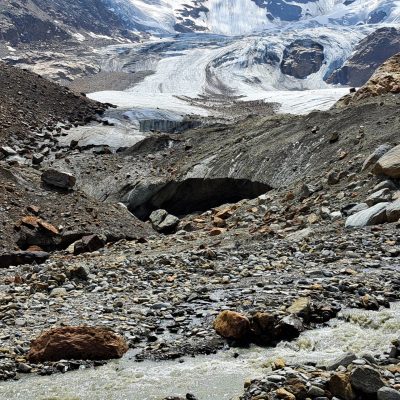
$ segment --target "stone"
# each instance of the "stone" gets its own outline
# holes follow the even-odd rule
[[[275,327],[275,331],[276,335],[279,340],[290,340],[296,338],[305,330],[302,319],[295,315],[290,315],[281,319]]]
[[[248,340],[250,333],[250,323],[249,319],[245,316],[237,312],[227,310],[220,313],[215,320],[213,325],[216,332],[221,336],[228,339],[234,339],[239,341]]]
[[[392,178],[400,178],[400,144],[390,150],[378,160],[374,168],[373,172],[377,175],[383,175],[388,176]]]
[[[365,161],[362,167],[362,171],[364,171],[371,166],[375,164],[382,157],[389,151],[394,147],[390,144],[386,143],[387,144],[380,145]]]
[[[310,316],[311,312],[311,299],[308,297],[303,297],[295,300],[289,308],[288,306],[287,312],[291,314],[294,314],[304,319],[304,320],[308,320]]]
[[[276,394],[279,399],[288,400],[296,400],[296,396],[294,395],[284,388],[280,388],[276,390]]]
[[[350,365],[353,361],[357,359],[357,356],[353,353],[348,353],[342,356],[341,356],[326,366],[327,370],[331,370],[331,371],[335,370],[339,367],[346,367]]]
[[[382,379],[380,373],[376,370],[369,366],[361,366],[354,369],[350,376],[351,385],[358,391],[365,394],[370,395],[376,394],[381,387],[386,386]]]
[[[400,400],[400,393],[399,391],[389,387],[383,387],[378,390],[377,395],[378,400]]]
[[[387,221],[386,208],[389,204],[388,202],[383,202],[385,203],[380,203],[373,206],[348,217],[345,224],[346,228],[358,228],[373,225],[377,225],[383,223]]]
[[[71,360],[104,360],[120,358],[128,351],[128,346],[124,339],[112,331],[105,328],[80,326],[81,327],[69,327],[55,328],[44,332],[36,339],[32,341],[30,349],[27,355],[28,361],[34,363],[50,361]]]
[[[168,213],[166,210],[160,209],[152,212],[149,218],[152,225],[155,230],[161,233],[171,233],[175,231],[180,221],[178,218]]]
[[[352,205],[346,207],[342,210],[344,215],[349,216],[353,215],[361,211],[367,210],[369,208],[367,204],[365,203],[361,203]]]
[[[387,221],[390,222],[397,222],[400,218],[400,199],[391,203],[387,206],[386,211]]]
[[[51,297],[65,297],[67,294],[67,290],[64,288],[55,288],[51,291],[50,296]]]
[[[84,253],[93,252],[98,250],[104,247],[106,241],[98,236],[99,235],[88,235],[90,236],[85,236],[80,240],[74,243],[74,254],[77,255]]]
[[[336,373],[331,376],[329,383],[329,389],[332,395],[337,396],[344,400],[354,400],[356,396],[355,395],[352,387],[350,381],[350,376],[345,373]]]
[[[75,186],[76,178],[72,175],[66,172],[59,171],[55,169],[48,169],[42,173],[41,178],[44,183],[50,186],[62,189],[71,189]]]
[[[379,203],[386,202],[390,202],[391,198],[391,193],[389,189],[385,188],[382,189],[370,195],[366,200],[367,205],[371,207],[372,206]]]
[[[6,253],[0,254],[0,268],[6,268],[10,266],[15,266],[25,264],[34,264],[32,263],[42,264],[49,258],[50,254],[46,252],[42,251],[14,251]]]

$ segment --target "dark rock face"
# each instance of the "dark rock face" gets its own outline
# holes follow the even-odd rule
[[[378,67],[384,63],[387,59],[400,52],[400,29],[385,27],[377,30],[360,42],[353,54],[340,69],[336,70],[327,80],[328,83],[348,85],[358,87],[364,85],[373,74]]]
[[[311,74],[318,72],[323,64],[324,58],[324,49],[322,45],[310,39],[304,40],[295,40],[289,47],[285,49],[281,65],[281,71],[285,74],[300,79],[304,79]]]
[[[112,10],[107,1],[83,0],[70,0],[67,5],[63,0],[40,0],[14,1],[4,0],[0,12],[0,38],[14,44],[44,41],[50,42],[71,39],[71,31],[86,31],[98,34],[110,36],[116,33],[123,36],[133,38],[133,35],[128,32],[130,24]]]
[[[31,343],[31,348],[28,354],[28,359],[32,362],[57,361],[62,359],[71,360],[104,360],[120,358],[128,351],[128,347],[124,339],[110,330],[104,328],[84,327],[66,327],[62,328],[56,328],[45,332]]]

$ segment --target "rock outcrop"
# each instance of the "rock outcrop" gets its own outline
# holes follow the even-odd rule
[[[120,358],[128,351],[128,347],[124,339],[120,336],[109,330],[104,328],[88,327],[64,327],[62,328],[55,328],[45,332],[32,342],[27,358],[32,362],[38,362],[68,360],[104,360]]]
[[[280,67],[282,72],[287,75],[300,79],[305,79],[310,75],[319,71],[319,70],[323,64],[324,58],[324,49],[322,45],[310,39],[303,40],[297,40],[285,49]]]
[[[328,83],[339,84],[357,87],[364,85],[381,65],[392,56],[400,52],[400,29],[388,27],[378,29],[360,42],[356,48],[353,54],[340,69],[336,70],[327,80]]]
[[[383,64],[378,69],[372,76],[364,86],[354,93],[350,94],[339,100],[337,104],[338,107],[344,107],[350,104],[353,104],[360,101],[374,97],[387,94],[395,94],[400,93],[400,52],[389,59]]]

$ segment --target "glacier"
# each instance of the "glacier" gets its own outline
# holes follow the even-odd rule
[[[143,81],[122,92],[109,91],[90,94],[93,99],[111,102],[126,108],[131,107],[163,108],[176,112],[204,115],[209,112],[186,100],[202,96],[216,97],[223,96],[246,100],[262,100],[281,103],[280,112],[304,113],[314,109],[327,109],[349,89],[334,87],[325,82],[327,77],[350,57],[359,42],[378,28],[384,26],[400,26],[400,0],[175,0],[106,0],[127,18],[131,19],[136,30],[144,29],[149,36],[139,43],[108,48],[102,69],[110,71],[115,70],[128,72],[153,71]],[[323,62],[311,73],[301,79],[283,72],[281,65],[289,47],[307,41],[322,48]]]

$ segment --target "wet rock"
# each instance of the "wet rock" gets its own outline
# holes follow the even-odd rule
[[[345,373],[336,373],[331,376],[329,383],[329,389],[333,396],[337,396],[344,400],[354,400],[356,396],[355,395],[352,387],[350,381],[350,376]]]
[[[104,360],[120,358],[128,351],[128,347],[124,339],[110,330],[104,328],[88,327],[64,327],[52,329],[43,333],[31,343],[31,347],[27,356],[28,361],[35,363],[49,361],[70,360]]]
[[[44,183],[50,186],[62,189],[72,189],[76,182],[76,178],[72,175],[68,173],[56,170],[57,169],[48,169],[42,173],[41,178]]]
[[[152,225],[155,230],[161,233],[171,233],[175,231],[178,225],[180,220],[176,217],[170,214],[165,210],[160,209],[153,212],[150,216],[150,221]]]
[[[367,210],[361,211],[347,218],[345,226],[348,228],[358,228],[367,226],[371,225],[375,225],[383,223],[387,221],[386,208],[390,203],[385,202],[377,204],[372,207],[368,208]]]
[[[228,339],[234,339],[239,341],[248,340],[250,337],[250,323],[249,319],[245,316],[239,313],[232,311],[224,311],[219,314],[215,320],[213,325],[216,332],[221,336]]]
[[[363,366],[355,368],[351,374],[350,378],[351,384],[356,390],[367,395],[376,394],[381,387],[386,386],[382,379],[380,373],[376,370],[369,366]]]
[[[281,319],[275,328],[277,337],[280,340],[290,340],[296,338],[305,330],[304,325],[302,319],[294,315],[290,315]]]
[[[342,356],[337,359],[332,363],[328,365],[327,366],[327,370],[335,370],[339,367],[341,366],[346,367],[350,365],[357,357],[354,353],[349,353]]]
[[[388,176],[392,178],[400,178],[400,144],[390,150],[384,155],[379,159],[375,166],[374,171],[375,175],[383,175]]]
[[[377,395],[378,400],[400,400],[400,393],[399,391],[392,388],[387,387],[383,387],[378,390]]]
[[[311,299],[307,297],[303,297],[303,298],[296,299],[292,304],[287,310],[290,314],[294,314],[304,319],[304,320],[308,320],[310,318],[311,308]]]

